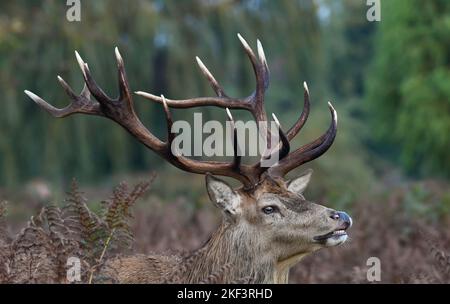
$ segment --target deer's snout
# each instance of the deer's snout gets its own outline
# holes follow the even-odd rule
[[[352,220],[350,216],[346,213],[341,211],[332,211],[330,216],[333,220],[337,220],[343,223],[344,227],[344,230],[350,228],[352,225]]]

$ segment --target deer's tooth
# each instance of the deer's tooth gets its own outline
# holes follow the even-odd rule
[[[342,235],[346,234],[345,230],[337,230],[333,232],[333,235]]]

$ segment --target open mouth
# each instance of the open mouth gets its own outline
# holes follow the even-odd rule
[[[346,230],[344,229],[338,229],[326,234],[314,237],[314,240],[319,241],[321,241],[332,238],[337,239],[338,239],[344,236],[347,236]]]

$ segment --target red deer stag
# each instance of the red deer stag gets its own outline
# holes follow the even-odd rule
[[[220,274],[221,282],[228,283],[248,278],[255,283],[287,283],[290,268],[301,260],[304,256],[324,247],[336,246],[345,242],[347,238],[346,230],[351,226],[353,220],[344,212],[336,211],[305,199],[303,193],[309,182],[312,173],[310,169],[291,181],[283,179],[287,173],[305,163],[313,160],[325,153],[334,141],[337,130],[337,114],[330,102],[331,126],[322,136],[290,153],[290,142],[302,128],[308,117],[310,106],[308,87],[304,83],[304,108],[296,123],[284,134],[277,120],[279,141],[268,153],[279,152],[279,162],[269,167],[262,166],[261,161],[253,165],[243,164],[237,152],[237,144],[234,140],[234,159],[230,162],[194,160],[172,153],[171,146],[174,136],[171,130],[172,120],[169,108],[187,108],[203,106],[211,106],[249,111],[257,122],[267,121],[264,105],[264,95],[269,83],[269,70],[261,43],[257,41],[257,57],[243,37],[237,35],[252,65],[256,79],[256,90],[246,98],[230,98],[198,57],[198,65],[218,97],[203,97],[181,100],[173,100],[142,92],[136,94],[163,105],[167,122],[167,141],[162,141],[156,137],[142,124],[134,110],[132,97],[126,75],[123,60],[116,47],[120,95],[115,100],[107,96],[92,77],[89,67],[76,52],[76,56],[84,78],[85,85],[80,95],[76,95],[70,86],[58,75],[58,80],[72,102],[66,107],[59,110],[28,90],[24,92],[37,104],[55,117],[64,117],[77,113],[102,116],[115,121],[147,147],[175,166],[187,172],[206,175],[206,186],[210,199],[223,213],[223,221],[204,246],[189,257],[156,255],[141,255],[119,258],[108,263],[114,269],[119,282],[144,282],[148,283],[169,282],[193,283],[207,281],[212,276]],[[235,189],[213,175],[234,178],[242,183],[242,187]]]

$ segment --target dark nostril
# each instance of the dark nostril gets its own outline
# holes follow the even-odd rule
[[[346,229],[352,226],[352,220],[348,214],[344,212],[340,211],[332,211],[330,215],[330,218],[334,219],[332,220],[337,220],[342,221],[345,226],[345,230]]]
[[[346,225],[348,229],[349,226],[350,228],[352,224],[352,220],[348,214],[344,212],[338,212],[340,220],[341,219]]]
[[[341,217],[340,216],[339,212],[335,211],[333,211],[330,216],[330,218],[335,219],[333,220],[337,220]]]

